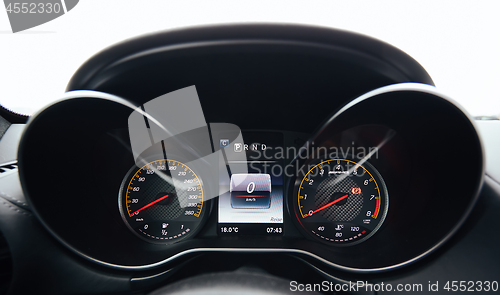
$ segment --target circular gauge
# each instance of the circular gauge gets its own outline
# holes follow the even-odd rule
[[[384,181],[374,167],[367,162],[359,163],[346,159],[331,159],[322,162],[312,167],[303,178],[296,181],[294,196],[295,213],[300,224],[305,231],[313,237],[330,244],[341,245],[351,245],[362,242],[372,236],[381,226],[385,218],[388,207],[388,195]]]
[[[129,228],[140,237],[150,242],[163,244],[181,240],[195,233],[202,223],[205,209],[202,181],[189,166],[178,161],[167,159],[161,159],[149,163],[138,169],[134,166],[124,179],[119,198],[120,211],[123,219]]]

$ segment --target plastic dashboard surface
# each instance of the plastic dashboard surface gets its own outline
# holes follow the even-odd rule
[[[18,156],[20,182],[34,216],[76,260],[126,281],[132,271],[143,279],[135,279],[133,288],[146,289],[174,273],[179,273],[205,252],[217,257],[237,257],[234,262],[221,263],[231,269],[241,258],[240,253],[253,257],[285,263],[289,254],[327,277],[333,275],[347,279],[358,276],[376,281],[394,269],[418,267],[409,265],[431,254],[452,238],[466,220],[477,201],[484,175],[484,160],[481,141],[469,116],[449,98],[437,91],[427,73],[412,59],[397,49],[379,41],[346,32],[306,27],[261,25],[200,28],[148,36],[117,45],[102,52],[83,65],[70,82],[66,96],[30,118],[21,139]],[[169,139],[161,131],[175,111],[152,106],[150,102],[165,95],[178,100],[180,90],[189,90],[199,100],[199,109],[191,107],[187,113],[204,124]],[[52,167],[57,172],[50,182],[40,175],[40,167]],[[138,144],[131,122],[139,122],[146,132]],[[198,272],[211,271],[208,262]],[[456,175],[466,167],[467,178]],[[265,150],[275,152],[267,158]],[[290,278],[293,272],[280,274]],[[196,184],[181,186],[179,182]]]

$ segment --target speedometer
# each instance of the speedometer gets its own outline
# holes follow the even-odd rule
[[[205,212],[203,186],[201,180],[191,168],[182,162],[168,159],[163,159],[150,162],[138,169],[134,166],[125,178],[123,182],[119,200],[120,210],[123,219],[130,230],[140,237],[150,242],[159,243],[168,243],[181,240],[195,233],[200,226]]]
[[[348,159],[330,159],[312,166],[303,178],[297,180],[295,187],[294,198],[295,214],[302,228],[313,237],[324,242],[337,245],[354,244],[364,241],[374,234],[381,226],[385,218],[388,207],[388,193],[383,179],[373,166],[366,162],[361,164]]]

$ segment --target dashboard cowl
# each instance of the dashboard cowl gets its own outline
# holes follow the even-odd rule
[[[400,50],[378,40],[345,31],[294,25],[237,25],[187,29],[154,34],[121,43],[99,53],[84,64],[73,77],[63,98],[30,118],[21,140],[18,157],[21,183],[33,213],[60,242],[86,259],[108,267],[127,270],[143,270],[176,263],[180,258],[202,252],[265,252],[294,254],[321,262],[330,267],[352,272],[377,272],[401,267],[430,253],[449,238],[461,225],[474,205],[484,172],[481,142],[469,117],[452,100],[436,91],[429,76],[417,62]],[[191,85],[196,85],[206,121],[232,123],[244,130],[278,130],[295,133],[320,145],[338,144],[335,140],[353,135],[370,139],[391,130],[397,137],[384,147],[385,158],[374,163],[387,182],[390,201],[388,218],[377,234],[363,243],[349,248],[334,248],[307,239],[294,227],[288,203],[284,239],[222,239],[216,235],[216,210],[196,238],[169,245],[153,245],[138,239],[124,226],[117,208],[116,198],[124,176],[134,164],[128,143],[127,118],[136,107],[158,96]],[[426,154],[435,162],[455,170],[460,168],[459,154],[470,153],[471,177],[466,183],[448,175],[444,178],[452,184],[452,194],[457,194],[459,185],[464,189],[459,198],[464,201],[454,205],[456,211],[448,212],[445,206],[450,197],[439,184],[433,174],[427,175],[419,163]],[[428,194],[427,198],[445,196],[436,206],[418,208],[430,221],[445,212],[450,216],[423,240],[415,219],[404,221],[405,210],[411,210],[412,197],[405,201],[405,194],[412,196],[423,188],[441,193]],[[57,167],[57,184],[47,191],[46,179],[40,176],[39,167]],[[418,235],[402,234],[408,225]],[[454,152],[444,158],[439,154],[448,148]],[[440,150],[433,150],[432,140],[440,144]],[[284,196],[288,200],[293,191],[289,190]],[[370,257],[354,254],[371,253]],[[428,221],[424,229],[432,228]]]

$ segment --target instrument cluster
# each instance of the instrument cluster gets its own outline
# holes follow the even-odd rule
[[[482,175],[481,146],[472,122],[460,109],[430,86],[407,83],[383,87],[357,98],[336,113],[311,135],[298,132],[267,130],[240,130],[237,125],[222,123],[211,124],[173,136],[161,135],[161,140],[155,141],[154,123],[162,130],[174,131],[163,118],[156,118],[147,113],[148,107],[135,106],[121,98],[97,92],[70,92],[67,98],[50,106],[32,118],[27,127],[21,144],[19,164],[24,188],[38,217],[55,236],[80,255],[99,263],[118,268],[145,269],[176,261],[181,256],[203,251],[273,251],[292,253],[325,263],[331,267],[360,272],[385,270],[404,265],[428,254],[452,235],[462,223],[475,202]],[[50,194],[44,194],[45,181],[34,167],[49,166],[48,159],[55,159],[54,167],[58,167],[57,185],[50,186]],[[467,161],[449,160],[450,148],[453,154],[468,153]],[[453,173],[466,166],[470,177],[465,181]],[[92,110],[98,120],[82,120]],[[170,99],[177,97],[184,90],[179,90]],[[147,139],[147,143],[137,142],[137,138]],[[131,250],[138,255],[123,255]],[[139,111],[140,119],[134,119]]]
[[[147,270],[162,266],[174,267],[198,253],[279,253],[293,255],[328,270],[371,273],[399,268],[428,255],[448,240],[463,224],[475,204],[484,174],[482,145],[472,120],[453,100],[439,92],[423,68],[403,52],[383,42],[348,32],[302,26],[243,25],[199,28],[161,33],[127,41],[103,51],[84,64],[74,75],[63,98],[30,117],[19,146],[19,173],[24,193],[35,216],[57,240],[79,256],[106,267],[124,270]]]

